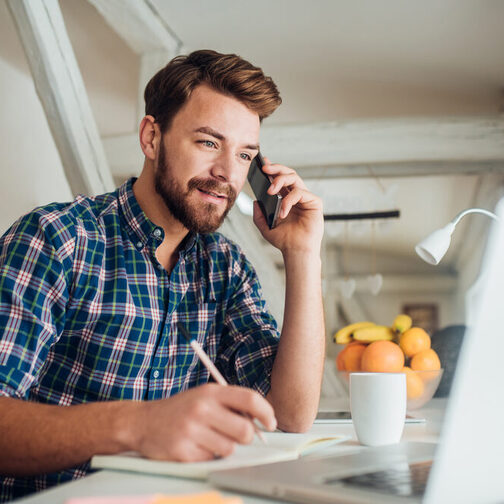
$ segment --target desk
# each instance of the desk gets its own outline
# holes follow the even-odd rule
[[[212,488],[208,483],[204,481],[129,473],[104,470],[73,482],[70,482],[17,501],[24,504],[62,504],[71,497],[84,496],[141,495],[158,493],[173,494],[193,493],[207,491]],[[414,413],[418,416],[422,416],[427,419],[426,423],[414,424],[406,424],[402,441],[425,441],[430,442],[437,441],[447,399],[433,399],[423,408]],[[352,439],[342,444],[327,448],[324,453],[344,454],[364,449],[357,441],[352,424],[333,424],[330,428],[333,433],[352,435]],[[321,401],[321,409],[345,408],[347,400],[341,398],[335,399],[323,397]],[[243,501],[247,504],[269,504],[283,502],[276,500],[243,495]],[[328,425],[317,424],[312,427],[312,432],[319,433],[328,432]],[[224,495],[236,495],[236,492],[229,493],[222,491]]]

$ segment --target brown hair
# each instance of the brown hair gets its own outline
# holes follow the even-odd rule
[[[277,87],[271,78],[264,75],[263,71],[235,54],[223,54],[210,50],[199,50],[187,55],[177,56],[153,76],[147,85],[144,94],[146,115],[152,115],[160,126],[161,132],[165,132],[169,127],[173,118],[188,99],[195,87],[201,84],[206,84],[224,94],[231,95],[259,115],[260,121],[270,115],[282,103]]]

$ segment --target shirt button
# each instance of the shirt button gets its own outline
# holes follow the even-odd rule
[[[153,372],[153,376],[156,380],[158,378],[160,373],[158,372],[160,371],[156,370]]]
[[[140,240],[138,243],[137,241],[136,247],[139,249],[143,248],[143,244]]]
[[[156,228],[153,232],[154,237],[159,238],[161,237],[162,233],[161,229],[160,228]]]

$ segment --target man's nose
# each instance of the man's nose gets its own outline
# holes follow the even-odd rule
[[[223,149],[219,154],[214,160],[211,172],[212,176],[222,181],[231,182],[233,174],[236,161],[234,154],[230,151]]]

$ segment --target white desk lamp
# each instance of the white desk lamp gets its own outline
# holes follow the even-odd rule
[[[498,221],[499,219],[495,214],[486,210],[478,208],[471,208],[462,211],[447,225],[440,229],[436,230],[415,246],[416,252],[423,260],[432,265],[437,265],[441,260],[450,246],[451,236],[460,220],[466,215],[472,213],[481,213]],[[476,305],[478,301],[480,288],[483,284],[486,273],[484,268],[482,272],[475,282],[468,290],[465,297],[466,313],[466,325],[472,325],[476,311]]]
[[[498,221],[498,217],[493,213],[483,209],[477,208],[470,208],[460,212],[451,222],[442,228],[437,230],[432,233],[419,243],[416,245],[415,249],[417,253],[423,260],[432,265],[437,265],[441,260],[450,246],[451,236],[460,220],[466,215],[472,213],[479,213],[484,214]]]

